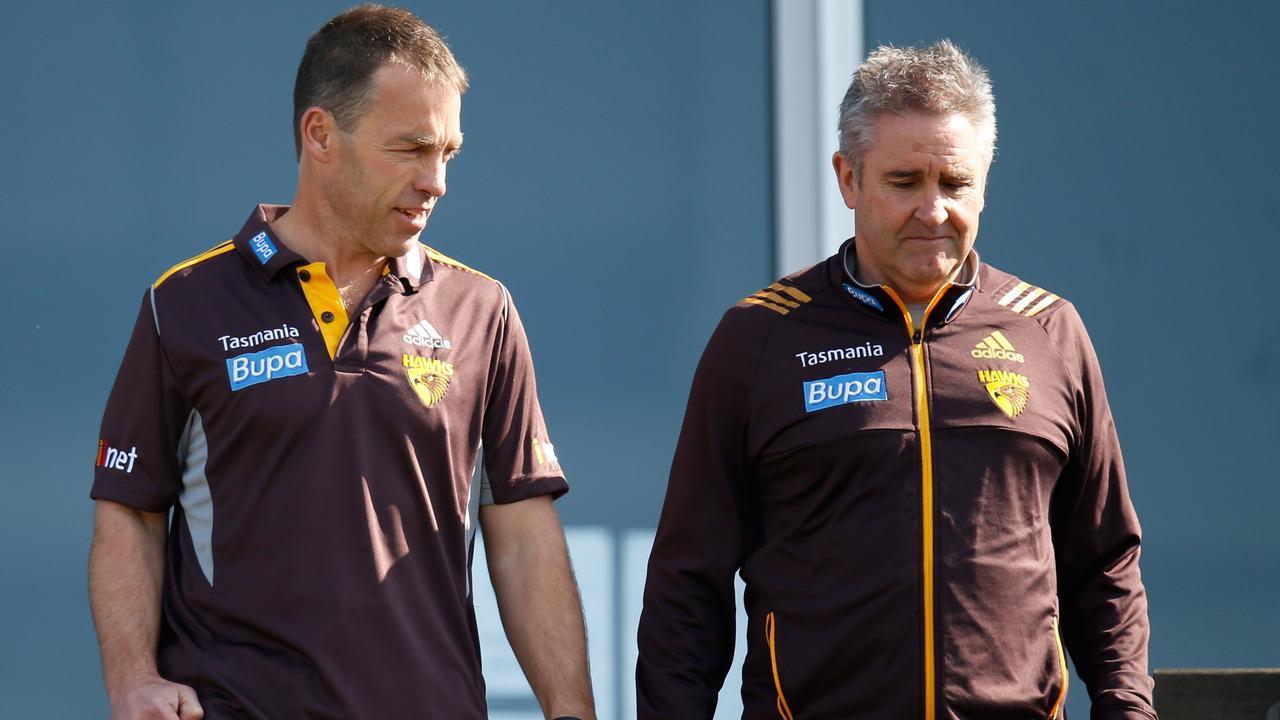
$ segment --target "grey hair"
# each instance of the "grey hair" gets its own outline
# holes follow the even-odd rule
[[[961,115],[969,119],[988,142],[989,158],[994,156],[996,137],[995,103],[987,70],[948,40],[944,39],[931,46],[923,48],[882,46],[873,51],[855,72],[841,105],[838,124],[840,153],[853,165],[856,179],[861,182],[864,157],[874,141],[874,125],[879,116],[886,113],[896,115],[919,114],[938,116]]]

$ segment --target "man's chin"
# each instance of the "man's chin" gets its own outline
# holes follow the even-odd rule
[[[400,257],[406,254],[419,243],[422,232],[419,232],[409,236],[392,240],[386,243],[381,253],[386,257]]]

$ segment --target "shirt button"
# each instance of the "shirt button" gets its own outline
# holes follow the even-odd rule
[[[334,319],[334,314],[329,311],[324,311],[321,315],[321,320],[326,323],[331,323]]]
[[[298,276],[302,282],[307,282],[311,279],[311,275],[309,271],[305,269],[303,269],[298,272]]]

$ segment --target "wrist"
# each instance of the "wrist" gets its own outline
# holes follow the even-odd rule
[[[146,682],[162,679],[154,666],[149,668],[144,666],[117,670],[104,674],[104,683],[108,696],[112,697],[119,693]]]

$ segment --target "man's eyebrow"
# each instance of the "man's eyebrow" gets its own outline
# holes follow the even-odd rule
[[[426,135],[412,134],[400,136],[397,140],[419,147],[429,149],[450,147],[455,151],[461,148],[463,141],[463,137],[461,133],[456,138],[456,142],[449,143],[433,135]]]
[[[922,173],[918,170],[891,170],[883,173],[883,177],[893,179],[910,179],[919,177]]]

